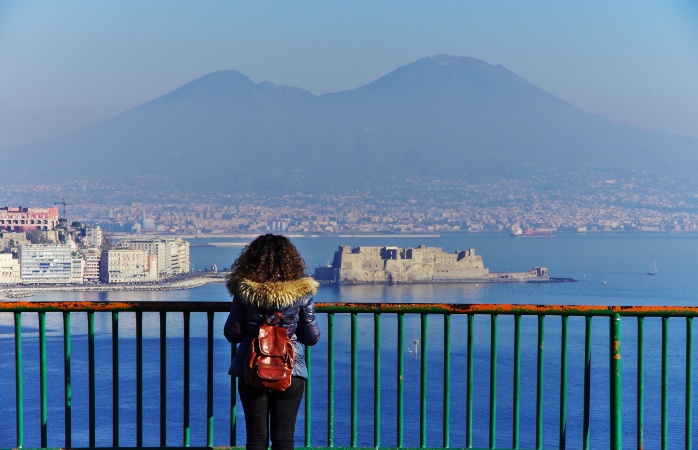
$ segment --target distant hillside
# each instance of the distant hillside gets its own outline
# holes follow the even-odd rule
[[[566,170],[593,169],[622,176],[630,171],[649,171],[672,174],[689,173],[698,167],[698,141],[641,130],[586,113],[540,89],[501,66],[471,58],[440,55],[421,59],[402,67],[365,86],[346,91],[318,96],[304,90],[265,82],[256,84],[236,71],[214,72],[191,82],[174,91],[114,117],[55,140],[20,148],[22,166],[19,171],[2,176],[9,181],[35,182],[74,179],[127,178],[149,176],[166,177],[171,185],[186,189],[217,188],[235,191],[313,191],[394,181],[413,175],[466,179],[519,178],[550,167]]]

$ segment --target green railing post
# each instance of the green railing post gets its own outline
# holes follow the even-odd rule
[[[166,311],[161,311],[159,315],[160,319],[160,447],[166,447],[167,401],[166,378],[166,354],[167,356],[166,347]]]
[[[536,412],[536,449],[542,449],[543,443],[543,409],[544,363],[544,335],[545,315],[538,315],[538,337],[537,360],[537,389]]]
[[[190,362],[190,312],[186,310],[183,314],[183,447],[190,447]]]
[[[622,449],[622,397],[621,374],[621,329],[620,316],[615,313],[610,319],[610,329],[609,333],[610,337],[610,399],[611,415],[610,419],[611,431],[611,448]]]
[[[64,392],[65,430],[65,447],[68,448],[72,447],[72,395],[71,372],[71,349],[70,312],[64,310],[63,315],[64,349]]]
[[[685,400],[685,449],[692,449],[692,379],[693,355],[693,318],[687,316],[686,321],[686,379],[685,383],[686,387]]]
[[[584,397],[583,420],[583,448],[587,450],[589,449],[590,441],[590,410],[591,384],[592,342],[591,336],[592,328],[592,316],[585,316],[585,358],[584,381]]]
[[[427,400],[427,314],[421,314],[421,334],[420,385],[420,447],[425,448],[426,446],[427,418],[426,412]],[[416,347],[414,351],[418,351]]]
[[[96,402],[95,357],[95,339],[94,316],[94,311],[87,311],[88,327],[88,374],[89,380],[88,384],[89,388],[89,447],[96,447]]]
[[[136,395],[136,447],[143,447],[143,331],[142,325],[143,311],[136,311]]]
[[[451,314],[444,314],[444,352],[443,375],[443,433],[442,444],[443,448],[450,448],[450,372],[451,364],[450,325]]]
[[[521,342],[521,315],[515,315],[514,320],[515,327],[514,330],[514,352],[513,385],[512,438],[512,448],[518,448],[520,440],[520,377],[521,355],[520,348]]]
[[[16,393],[16,423],[17,447],[20,448],[24,446],[24,433],[23,420],[24,416],[23,411],[23,378],[22,353],[21,312],[14,312],[15,349],[15,371]]]
[[[561,369],[560,392],[560,421],[559,440],[558,445],[561,450],[566,448],[567,422],[566,409],[567,411],[567,392],[568,370],[568,316],[562,316],[561,341]]]
[[[668,317],[662,317],[662,350],[661,373],[661,448],[665,450],[668,448],[668,386],[668,347],[669,343],[668,326]]]
[[[404,313],[398,313],[397,348],[397,447],[404,447],[404,437],[403,433],[404,421],[404,347]]]
[[[311,373],[312,369],[311,356],[311,347],[306,345],[304,347],[306,364],[308,377],[306,382],[305,399],[305,414],[304,427],[305,429],[304,444],[307,448],[311,446],[311,418],[312,406],[311,399],[312,401],[311,390]]]
[[[474,314],[468,314],[467,348],[466,389],[466,448],[472,448],[473,444],[473,370],[473,362],[474,321]]]
[[[207,446],[212,448],[213,444],[214,418],[214,410],[213,406],[214,392],[213,376],[214,366],[214,335],[213,331],[214,319],[214,313],[211,311],[207,313]]]
[[[497,390],[497,315],[493,314],[491,317],[491,330],[490,343],[491,347],[490,360],[490,393],[489,432],[489,448],[496,448],[496,428],[497,406],[496,396]]]
[[[48,438],[47,421],[47,414],[48,404],[47,400],[46,367],[46,321],[45,312],[38,312],[39,326],[39,337],[40,381],[40,397],[41,433],[41,446],[45,448],[48,446],[47,442]]]
[[[637,318],[637,345],[638,349],[637,364],[637,425],[636,423],[637,448],[644,448],[644,317],[641,316]]]
[[[112,312],[112,388],[113,392],[112,397],[112,419],[113,447],[119,447],[119,347],[118,343],[119,335],[118,320],[119,316],[119,312]]]
[[[380,372],[381,368],[381,318],[380,313],[375,313],[374,316],[374,447],[380,447],[381,435],[381,376]]]
[[[229,439],[231,448],[232,447],[236,446],[237,442],[236,436],[237,432],[237,388],[238,378],[231,375],[230,380],[230,434]],[[231,349],[230,359],[232,362],[237,350],[238,344],[232,344]]]
[[[350,404],[350,409],[351,413],[350,418],[350,443],[351,447],[357,447],[358,423],[358,338],[358,325],[357,323],[358,317],[356,313],[351,313],[351,372],[350,391],[351,395]]]
[[[328,437],[327,441],[328,447],[334,447],[334,383],[335,385],[334,354],[334,314],[329,312],[327,316],[328,324],[328,410],[327,414],[328,428]]]

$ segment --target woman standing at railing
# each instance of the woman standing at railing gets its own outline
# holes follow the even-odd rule
[[[296,417],[304,393],[307,376],[303,345],[314,345],[319,340],[320,332],[315,320],[315,307],[311,296],[317,292],[318,284],[313,278],[305,276],[305,265],[297,249],[286,237],[268,234],[257,238],[247,246],[233,264],[226,285],[233,298],[230,314],[225,324],[224,333],[229,342],[239,344],[231,365],[229,374],[239,377],[238,389],[245,416],[247,438],[246,449],[268,449],[270,434],[273,449],[293,449]],[[294,347],[294,359],[290,386],[283,391],[256,388],[245,384],[244,367],[251,339],[257,336],[260,325],[277,312],[281,312],[285,329]]]

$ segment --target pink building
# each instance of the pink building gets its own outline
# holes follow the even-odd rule
[[[27,231],[38,229],[43,231],[52,230],[58,225],[59,219],[58,209],[53,207],[45,208],[34,208],[12,207],[9,206],[4,208],[0,208],[0,231],[12,231],[16,232]]]

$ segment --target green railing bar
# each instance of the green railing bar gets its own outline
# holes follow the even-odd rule
[[[166,447],[166,429],[167,417],[166,413],[167,409],[166,372],[166,311],[160,311],[159,315],[160,321],[160,447]]]
[[[427,404],[427,330],[428,318],[426,314],[421,314],[421,338],[420,381],[420,448],[426,448],[427,419],[427,412],[426,410]],[[418,347],[414,349],[417,351]]]
[[[374,315],[374,447],[380,447],[381,435],[381,376],[380,372],[381,366],[381,317],[379,312]]]
[[[118,340],[119,336],[118,319],[119,312],[112,312],[112,388],[113,392],[112,397],[112,419],[113,447],[119,447],[119,351]]]
[[[542,449],[543,431],[543,393],[544,355],[544,334],[545,316],[538,316],[538,337],[537,360],[537,388],[536,411],[536,449]]]
[[[96,394],[95,371],[95,338],[94,315],[94,311],[88,311],[87,315],[88,325],[88,374],[89,380],[88,384],[89,388],[89,425],[90,429],[89,436],[89,447],[96,447]]]
[[[610,404],[611,448],[622,449],[622,396],[621,373],[621,317],[617,314],[609,319],[610,327],[609,333],[610,339]]]
[[[41,426],[40,430],[42,447],[47,447],[48,434],[47,429],[47,421],[48,417],[47,412],[48,407],[47,403],[46,354],[46,321],[45,312],[38,312],[39,326],[39,334],[40,386],[40,412]]]
[[[466,390],[466,448],[472,448],[473,442],[473,429],[472,425],[473,417],[473,361],[474,322],[474,315],[469,313],[468,318],[467,349]]]
[[[15,345],[15,365],[16,395],[16,422],[17,444],[18,448],[23,447],[24,443],[23,408],[23,376],[22,357],[21,312],[14,312],[14,319]]]
[[[64,387],[65,409],[65,447],[68,448],[72,447],[72,395],[71,372],[71,345],[70,322],[70,312],[63,312],[64,351]]]
[[[568,371],[568,316],[562,316],[561,321],[561,369],[560,392],[560,419],[559,442],[558,444],[560,449],[566,449],[567,421],[567,393]]]
[[[514,320],[514,363],[513,386],[512,439],[512,448],[518,448],[520,443],[520,365],[521,360],[520,347],[521,323],[521,315],[515,315]]]
[[[143,329],[142,325],[143,311],[136,311],[136,395],[136,443],[137,447],[143,447]]]
[[[685,383],[686,387],[685,404],[685,449],[692,449],[692,369],[693,365],[692,361],[693,345],[693,318],[686,318],[686,379]]]
[[[183,314],[183,447],[190,447],[190,316],[191,312],[185,311]]]
[[[443,435],[442,444],[443,448],[450,448],[450,373],[451,363],[450,322],[451,317],[448,313],[443,316],[444,322],[444,357],[443,370],[444,374],[443,383]]]
[[[637,363],[637,426],[637,448],[644,448],[644,317],[637,317],[637,346],[638,350]]]
[[[397,431],[397,447],[404,447],[404,313],[398,313],[397,317],[398,321],[397,338]]]
[[[213,444],[214,404],[213,406],[214,392],[213,376],[214,374],[214,332],[213,328],[214,324],[214,314],[212,311],[207,313],[207,321],[208,325],[207,330],[207,446],[212,448]]]
[[[334,336],[335,332],[334,321],[334,314],[329,312],[327,316],[328,326],[328,408],[327,416],[328,428],[328,434],[327,443],[328,447],[334,447],[334,414],[335,410],[334,399],[335,372],[334,363]]]
[[[591,378],[592,338],[591,334],[592,330],[592,317],[588,315],[585,319],[585,356],[584,389],[583,431],[583,448],[587,450],[589,449],[590,441],[590,414]]]
[[[611,317],[617,314],[623,317],[647,316],[652,317],[698,317],[698,307],[660,306],[611,306],[589,305],[546,305],[524,304],[447,304],[371,303],[317,303],[317,309],[323,312],[346,313],[369,313],[380,312],[384,313],[439,314],[457,314],[520,315],[551,316],[590,316]]]
[[[496,428],[497,406],[496,396],[497,384],[497,315],[491,315],[491,330],[490,343],[491,347],[490,360],[490,400],[489,423],[489,448],[494,449],[496,446]]]
[[[595,316],[610,317],[617,314],[623,317],[635,316],[656,317],[698,317],[698,307],[674,306],[611,306],[589,305],[546,305],[524,304],[442,304],[372,303],[316,303],[316,311],[324,313],[380,313],[453,314],[483,314],[567,316]],[[165,311],[218,312],[229,312],[230,307],[228,302],[149,302],[145,301],[135,302],[75,302],[71,301],[49,302],[13,302],[5,301],[0,303],[0,311],[17,312],[60,311],[82,312],[91,311],[132,311],[155,312]]]
[[[307,376],[305,395],[305,420],[304,425],[305,429],[304,444],[307,448],[311,446],[311,414],[312,408],[311,397],[311,371],[312,367],[311,356],[311,347],[306,345],[305,346],[305,359],[307,367]]]
[[[662,318],[662,354],[661,369],[662,373],[661,378],[661,449],[667,449],[668,447],[668,375],[668,344],[669,340],[668,335],[668,318]]]
[[[350,447],[357,447],[358,423],[358,370],[357,366],[358,362],[358,323],[357,325],[358,315],[354,312],[351,316],[351,380],[350,388],[351,392],[350,407],[351,414],[350,421]]]

